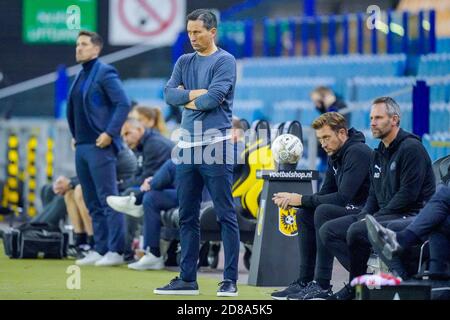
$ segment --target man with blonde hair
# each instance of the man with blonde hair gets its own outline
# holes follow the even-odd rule
[[[330,282],[333,266],[333,257],[322,243],[319,237],[318,231],[325,222],[340,217],[358,213],[366,201],[369,187],[368,166],[372,150],[365,144],[364,134],[352,128],[348,130],[345,118],[337,112],[329,112],[323,114],[314,121],[312,126],[322,147],[329,157],[325,180],[319,192],[312,195],[282,192],[274,194],[273,200],[276,205],[284,209],[291,207],[300,207],[296,216],[299,229],[300,265],[300,277],[286,289],[272,293],[272,298],[279,300],[298,300],[320,298],[328,298],[331,294]]]

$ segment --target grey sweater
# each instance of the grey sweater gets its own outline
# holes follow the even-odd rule
[[[208,93],[197,98],[195,103],[198,110],[183,109],[181,128],[189,131],[190,137],[184,137],[182,139],[190,138],[190,141],[200,141],[206,130],[215,129],[219,130],[224,134],[226,130],[231,128],[232,113],[232,109],[236,78],[236,62],[234,57],[224,50],[218,48],[218,51],[209,56],[201,56],[196,53],[185,54],[179,58],[175,65],[172,75],[165,88],[165,99],[168,104],[174,106],[183,106],[189,102],[189,91],[199,89],[207,89]],[[197,122],[195,126],[201,126],[201,130],[194,130],[194,122]],[[185,89],[177,89],[181,84]]]

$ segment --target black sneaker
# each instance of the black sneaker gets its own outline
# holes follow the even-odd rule
[[[234,297],[238,296],[238,292],[236,282],[232,280],[225,280],[219,283],[219,288],[217,292],[217,296],[220,297]]]
[[[175,277],[175,278],[171,280],[169,284],[163,287],[158,288],[154,290],[154,294],[165,295],[199,295],[198,285],[196,281],[190,282],[183,281],[183,280],[178,277]]]
[[[343,283],[345,284],[345,285],[342,289],[328,297],[326,300],[351,300],[355,299],[355,289],[348,284]]]
[[[271,294],[272,299],[277,300],[287,300],[287,296],[293,294],[298,293],[307,286],[307,283],[296,280],[297,281],[292,282],[288,287],[282,290],[276,291]]]
[[[287,296],[287,300],[305,300],[322,299],[326,299],[330,296],[332,295],[331,286],[327,289],[323,289],[316,281],[312,281],[308,283],[306,287],[301,290],[300,292],[293,294]]]
[[[77,246],[71,245],[70,245],[67,250],[67,255],[68,257],[78,259],[76,260],[83,259],[88,254],[91,249],[91,248],[89,245],[85,244]]]

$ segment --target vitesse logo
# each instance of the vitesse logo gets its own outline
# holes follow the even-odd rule
[[[298,233],[298,229],[296,221],[296,209],[292,208],[285,210],[281,208],[279,208],[279,230],[283,235],[288,236],[296,236]]]

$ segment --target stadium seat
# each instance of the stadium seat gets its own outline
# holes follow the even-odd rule
[[[401,76],[405,74],[406,60],[406,56],[402,54],[382,55],[367,55],[351,54],[349,55],[344,55],[313,57],[292,57],[270,58],[262,58],[244,59],[242,63],[243,67],[243,74],[244,78],[251,77],[325,77],[330,75],[330,69],[336,77],[345,78],[356,76]]]
[[[442,178],[448,175],[450,171],[450,154],[446,156],[441,158],[433,162],[433,166],[432,166],[435,176],[436,180],[436,184],[438,184],[442,182]]]
[[[439,53],[435,54],[422,55],[420,58],[418,70],[418,76],[447,76],[450,72],[450,53]]]
[[[446,156],[450,154],[450,134],[447,130],[447,132],[440,132],[432,134],[425,134],[422,138],[423,143],[425,148],[433,161]]]

